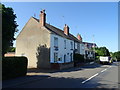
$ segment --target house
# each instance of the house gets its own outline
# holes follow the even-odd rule
[[[93,49],[91,49],[97,47],[97,45],[95,43],[83,42],[85,47],[85,59],[95,59],[95,53]]]
[[[40,13],[40,19],[37,19],[33,17],[32,16],[23,28],[19,35],[17,36],[16,41],[16,56],[26,56],[28,59],[28,68],[46,68],[61,69],[66,68],[73,67],[74,64],[73,59],[73,54],[76,53],[80,53],[82,49],[80,51],[80,46],[83,45],[79,36],[78,35],[79,39],[72,35],[69,31],[70,30],[68,25],[65,24],[63,30],[59,29],[54,26],[50,25],[51,24],[46,23],[46,15],[45,10],[42,10]]]
[[[78,32],[77,37],[78,41],[79,39],[79,53],[77,54],[85,55],[85,47],[84,43],[80,34]]]

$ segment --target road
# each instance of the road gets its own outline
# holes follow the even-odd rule
[[[14,81],[7,81],[3,82],[3,87],[14,88],[118,88],[118,63],[116,62],[111,65],[101,65],[94,63],[92,63],[88,65],[80,67],[68,69],[69,70],[63,70],[52,73],[34,73],[34,75],[32,75],[22,79],[23,78],[18,79],[17,82],[19,81],[21,82],[22,83],[10,85],[11,82],[12,83],[16,83],[14,79]],[[22,81],[19,80],[24,80]],[[8,85],[6,84],[10,84]]]

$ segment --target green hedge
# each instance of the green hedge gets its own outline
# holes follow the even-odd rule
[[[16,77],[25,76],[27,72],[27,67],[28,61],[26,57],[6,57],[2,58],[2,78],[3,80],[8,79],[15,78]]]
[[[88,62],[96,61],[93,59],[85,59],[86,64]]]
[[[120,58],[118,58],[117,61],[120,61]]]
[[[73,59],[74,57],[74,62],[84,62],[84,55],[78,54],[74,54]]]

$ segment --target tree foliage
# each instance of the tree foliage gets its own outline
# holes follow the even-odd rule
[[[115,57],[119,62],[120,60],[120,51],[116,52],[114,52],[112,56]]]
[[[99,47],[98,49],[98,47],[94,49],[95,51],[95,53],[96,57],[103,56],[110,56],[110,54],[109,50],[105,47]]]
[[[6,6],[2,4],[2,55],[3,55],[9,50],[10,46],[13,46],[13,41],[15,40],[14,35],[16,31],[17,33],[17,29],[16,29],[18,25],[17,24],[15,20],[16,18],[16,13],[15,15],[13,9],[9,7],[4,7]]]

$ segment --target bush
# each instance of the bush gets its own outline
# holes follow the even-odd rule
[[[120,61],[120,58],[118,58],[117,61]]]
[[[74,54],[74,58],[73,56],[74,60],[74,62],[84,62],[84,55],[78,54]]]
[[[3,80],[8,79],[15,78],[16,77],[25,76],[27,72],[27,67],[28,61],[26,57],[3,57],[2,60],[2,78]]]
[[[88,62],[96,61],[93,59],[85,59],[86,64]]]
[[[100,56],[96,56],[95,59],[98,60],[99,60]]]

